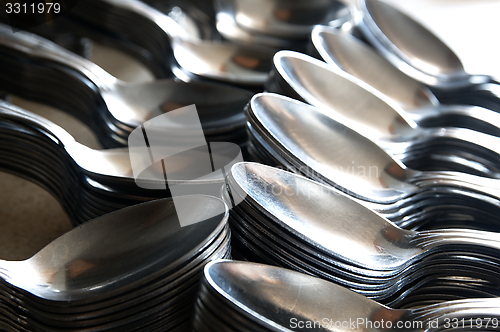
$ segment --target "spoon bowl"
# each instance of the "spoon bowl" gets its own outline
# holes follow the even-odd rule
[[[476,299],[446,302],[413,310],[392,309],[332,283],[290,270],[255,263],[230,261],[217,261],[209,264],[205,267],[201,291],[198,297],[194,322],[194,331],[218,331],[217,326],[226,326],[234,328],[243,322],[247,326],[252,326],[254,330],[271,331],[288,331],[302,329],[318,331],[372,331],[374,326],[405,326],[406,331],[427,331],[431,322],[437,321],[437,328],[444,327],[445,321],[479,316],[483,315],[487,319],[499,319],[494,307],[498,305],[498,299]],[[217,303],[225,309],[226,315],[211,314],[206,308],[209,303]]]
[[[374,143],[330,117],[329,112],[280,95],[265,93],[253,97],[247,109],[247,116],[252,128],[270,148],[288,162],[284,165],[289,165],[302,173],[347,192],[353,196],[367,201],[388,204],[416,194],[435,183],[449,184],[455,186],[459,184],[464,188],[469,188],[474,192],[499,197],[494,184],[499,180],[483,178],[466,174],[451,172],[420,172],[408,168],[388,154]]]
[[[138,148],[95,150],[76,142],[74,138],[62,128],[41,117],[4,102],[0,106],[0,134],[2,159],[1,169],[24,177],[44,187],[59,200],[70,217],[71,221],[77,225],[96,217],[123,207],[158,198],[197,193],[203,193],[217,196],[224,181],[223,168],[242,160],[240,148],[235,143],[213,142],[184,153],[178,153],[170,157],[166,157],[152,164],[148,154]],[[146,169],[136,177],[134,169],[135,164],[147,165]],[[209,171],[202,165],[214,165]],[[174,148],[175,142],[167,147]],[[165,177],[167,173],[168,183]]]
[[[322,26],[316,26],[312,33],[312,41],[318,53],[328,64],[357,78],[371,86],[396,103],[417,123],[425,127],[462,127],[494,135],[499,136],[500,115],[496,112],[486,108],[464,105],[442,105],[428,87],[405,74],[363,42],[348,33],[343,33],[335,29]]]
[[[331,67],[325,63],[306,55],[290,51],[279,51],[274,58],[273,80],[268,87],[269,91],[282,93],[317,106],[336,120],[375,142],[386,151],[404,162],[418,161],[420,155],[437,155],[429,160],[428,169],[439,170],[452,170],[487,176],[491,176],[492,173],[481,171],[486,168],[496,173],[498,168],[495,164],[499,155],[497,137],[463,128],[423,128],[418,126],[399,106],[372,87],[343,71]],[[456,156],[461,156],[477,166],[471,167],[452,160]],[[412,168],[420,168],[418,164],[410,163]]]
[[[78,4],[70,15],[98,29],[104,30],[115,35],[121,36],[133,44],[140,45],[154,56],[154,60],[160,67],[164,67],[182,80],[189,81],[193,79],[207,79],[249,87],[257,88],[263,85],[267,78],[274,50],[272,48],[236,45],[227,42],[202,40],[189,33],[177,22],[173,18],[138,0],[93,0]],[[137,20],[137,25],[145,30],[143,34],[130,29],[130,16]],[[121,24],[112,24],[112,20],[122,20]],[[145,34],[151,42],[144,42]],[[95,19],[102,16],[103,20]],[[103,9],[96,12],[96,8]]]
[[[227,217],[227,210],[224,203],[217,199],[207,196],[188,196],[175,199],[182,205],[196,206],[188,217],[201,221],[185,228],[180,224],[172,199],[158,200],[123,209],[96,219],[72,230],[52,242],[32,257],[25,261],[1,261],[1,272],[4,279],[12,285],[43,299],[54,301],[96,301],[92,297],[112,296],[154,277],[160,269],[173,269],[190,255],[198,250],[198,243],[221,232]]]
[[[497,82],[493,77],[466,74],[464,66],[456,54],[429,30],[409,16],[385,2],[377,0],[360,0],[359,5],[363,18],[359,27],[363,34],[378,51],[397,67],[413,78],[430,86],[447,89],[466,87],[475,84],[480,84],[490,82]]]

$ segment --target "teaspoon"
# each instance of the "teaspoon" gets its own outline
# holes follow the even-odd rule
[[[375,142],[389,153],[405,162],[414,162],[411,167],[420,168],[421,155],[436,154],[437,161],[429,165],[429,168],[446,169],[471,172],[490,177],[498,177],[499,172],[496,158],[500,156],[497,143],[493,143],[500,138],[464,128],[420,128],[406,113],[380,92],[356,78],[323,62],[301,53],[289,51],[279,51],[274,58],[274,75],[268,87],[270,91],[286,94],[309,103],[318,107],[335,119]],[[439,150],[444,150],[444,155],[461,156],[479,165],[471,169],[461,162],[457,162],[451,157],[443,168]]]
[[[222,244],[220,240],[227,237],[227,208],[221,200],[214,197],[195,195],[174,198],[158,200],[126,208],[97,218],[72,230],[53,241],[26,261],[0,261],[0,276],[3,280],[0,287],[3,306],[0,310],[3,314],[24,309],[22,314],[2,316],[30,330],[51,331],[64,327],[76,331],[105,331],[115,327],[121,330],[133,330],[133,326],[144,326],[160,319],[173,319],[177,310],[177,317],[184,321],[188,321],[189,313],[181,309],[187,305],[185,300],[196,293],[197,275],[205,263],[218,257],[227,257],[228,243]],[[166,298],[155,307],[148,307],[143,302],[140,311],[136,308],[145,298],[154,303],[158,296]],[[117,313],[135,304],[136,311],[127,316],[116,319]],[[188,212],[182,220],[178,216],[179,208]],[[115,309],[115,317],[109,314]],[[98,319],[98,315],[107,315]],[[18,302],[17,306],[10,301]]]
[[[480,107],[465,105],[448,105],[440,104],[438,99],[428,87],[406,75],[401,71],[363,42],[350,34],[324,26],[316,26],[312,33],[311,38],[316,50],[328,64],[357,78],[371,86],[395,102],[415,121],[419,124],[427,127],[450,126],[464,127],[494,135],[500,137],[500,114],[494,111]]]
[[[490,196],[496,200],[500,199],[498,180],[455,172],[442,172],[418,171],[408,168],[383,150],[379,146],[357,132],[338,122],[329,116],[329,112],[280,95],[266,93],[253,96],[247,111],[253,129],[282,156],[293,163],[296,168],[324,182],[363,200],[385,204],[392,203],[430,189],[434,185],[453,186]]]
[[[194,326],[195,331],[218,331],[217,327],[226,324],[228,331],[237,330],[239,325],[251,326],[253,331],[354,331],[397,330],[399,326],[404,326],[404,330],[414,332],[443,330],[447,321],[484,317],[485,320],[495,320],[497,324],[489,329],[494,332],[498,327],[498,299],[476,299],[452,301],[416,309],[392,309],[337,285],[308,275],[285,269],[256,263],[232,261],[213,261],[205,267],[201,291],[198,296]],[[212,314],[202,307],[203,300],[222,304],[226,315]]]
[[[307,178],[279,169],[255,163],[244,163],[233,164],[229,178],[228,192],[235,201],[243,199],[261,213],[271,218],[277,233],[287,233],[319,251],[329,259],[344,262],[352,272],[381,277],[398,273],[398,277],[409,266],[412,274],[429,258],[429,262],[448,251],[468,251],[471,255],[475,253],[482,254],[491,250],[491,262],[496,261],[494,252],[500,249],[500,237],[499,233],[462,229],[445,229],[425,231],[412,231],[402,229],[373,211],[354,200],[350,196]],[[249,218],[246,222],[251,224],[259,221],[255,218]],[[484,255],[483,259],[488,262],[488,256]],[[455,264],[461,262],[457,257]],[[239,204],[234,209],[240,209]],[[357,270],[353,267],[362,268]]]
[[[7,52],[12,52],[21,58],[34,60],[42,64],[47,64],[57,70],[62,66],[66,69],[80,74],[91,90],[91,95],[97,95],[97,100],[90,100],[86,99],[84,104],[88,109],[88,113],[93,114],[102,110],[96,104],[103,103],[108,114],[99,112],[97,116],[117,127],[114,131],[120,136],[115,139],[125,146],[128,133],[141,124],[159,115],[186,105],[196,104],[200,110],[200,119],[207,134],[223,130],[224,126],[236,127],[244,125],[244,115],[241,110],[252,94],[245,90],[219,84],[198,82],[187,83],[166,79],[140,83],[129,83],[121,81],[90,61],[73,54],[50,42],[37,36],[23,32],[14,33],[5,26],[0,26],[0,47]],[[62,85],[60,89],[70,89]]]
[[[71,14],[83,22],[119,35],[123,31],[130,30],[130,23],[122,18],[134,17],[136,24],[147,33],[152,42],[148,48],[152,54],[163,55],[164,59],[155,59],[167,63],[171,60],[165,50],[171,50],[173,57],[178,65],[173,68],[175,75],[186,81],[190,80],[196,77],[215,80],[238,85],[258,87],[263,85],[266,80],[270,69],[273,50],[262,46],[247,47],[221,41],[210,41],[199,39],[189,33],[171,17],[138,0],[91,0],[77,5]],[[123,24],[108,24],[111,18],[122,19]],[[140,35],[132,35],[132,43],[141,43]],[[108,21],[96,19],[96,17],[108,17]]]
[[[471,75],[466,72],[464,67],[457,55],[446,45],[430,31],[412,18],[394,7],[380,0],[359,0],[359,7],[362,14],[362,18],[359,27],[363,34],[376,49],[393,64],[418,81],[431,86],[447,89],[452,89],[487,83],[499,84],[497,79],[490,76],[480,75]]]

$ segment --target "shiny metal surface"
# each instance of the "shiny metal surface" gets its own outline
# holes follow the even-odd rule
[[[165,162],[166,169],[170,172],[167,185],[164,179],[164,172],[161,163],[152,164],[141,177],[151,185],[157,185],[160,190],[146,189],[137,185],[131,168],[130,156],[146,159],[139,151],[123,149],[94,150],[79,143],[62,128],[41,117],[4,102],[0,106],[0,148],[2,157],[0,161],[1,169],[21,176],[40,185],[56,197],[74,224],[78,225],[103,214],[137,203],[174,195],[173,188],[182,189],[183,194],[205,193],[214,195],[224,183],[224,174],[219,167],[242,160],[241,151],[238,146],[232,143],[218,142],[210,142],[212,161],[218,170],[195,179],[186,178],[186,169],[194,170],[199,164],[198,156],[207,158],[206,152],[195,150],[189,155],[177,154]]]
[[[173,65],[185,73],[186,77],[178,76],[180,79],[187,80],[189,76],[206,78],[229,83],[250,86],[262,86],[267,78],[273,51],[264,47],[245,47],[219,41],[211,41],[195,38],[171,17],[138,0],[93,0],[77,5],[71,14],[88,25],[122,36],[129,42],[143,47],[154,56],[154,60],[160,67],[169,68]],[[131,30],[130,23],[131,17],[149,37],[146,41],[138,31]],[[175,63],[169,63],[171,56]],[[108,19],[99,20],[99,16]],[[174,69],[174,74],[178,73]]]
[[[296,159],[307,162],[311,168],[326,178],[337,179],[339,187],[349,188],[353,195],[369,200],[380,201],[396,201],[412,193],[418,189],[405,183],[407,176],[406,167],[388,155],[376,145],[328,116],[320,111],[298,101],[271,94],[261,94],[253,98],[251,109],[260,125]],[[346,171],[358,166],[363,167],[368,175],[362,176]],[[369,175],[369,169],[378,171]]]
[[[245,30],[245,29],[239,26],[235,19],[234,4],[230,1],[216,1],[215,4],[217,10],[216,17],[216,28],[223,38],[235,43],[250,45],[264,45],[278,49],[289,49],[300,50],[305,49],[305,42],[301,39],[297,39],[295,35],[293,39],[287,39],[260,33]]]
[[[500,273],[495,252],[500,249],[498,233],[484,232],[462,229],[442,229],[423,231],[409,231],[399,228],[355,199],[334,189],[293,173],[255,163],[240,163],[232,167],[223,199],[229,204],[240,202],[231,209],[229,219],[233,236],[234,257],[285,267],[331,281],[386,304],[396,307],[414,307],[420,305],[424,299],[426,303],[438,303],[452,299],[499,296],[496,287]],[[440,287],[438,292],[426,293],[434,287]]]
[[[242,109],[251,96],[250,92],[237,88],[210,83],[194,82],[188,84],[169,79],[140,83],[128,83],[118,80],[93,63],[75,55],[40,37],[21,32],[15,34],[4,25],[1,30],[0,43],[5,52],[15,52],[16,56],[21,56],[16,65],[22,63],[24,67],[28,59],[40,64],[48,64],[53,71],[47,73],[46,66],[42,68],[44,74],[58,75],[69,84],[63,84],[58,80],[50,81],[47,86],[20,82],[22,86],[17,89],[5,79],[4,87],[15,92],[27,93],[29,97],[59,106],[71,113],[85,117],[90,123],[101,122],[97,126],[102,132],[108,132],[105,146],[114,147],[126,145],[127,136],[135,127],[156,116],[187,105],[195,104],[199,108],[200,120],[208,138],[220,136],[241,136],[244,120]],[[53,87],[51,94],[55,97],[48,98],[47,87]],[[39,69],[35,66],[30,68],[34,77]],[[82,75],[75,80],[74,74],[68,74],[68,70]],[[30,71],[19,70],[28,79]],[[73,97],[67,102],[65,91]],[[48,80],[43,75],[39,80]],[[62,74],[60,65],[64,67]],[[75,104],[75,99],[81,102]]]
[[[496,80],[490,77],[482,76],[472,76],[466,73],[460,60],[452,50],[422,25],[407,15],[388,4],[378,0],[359,0],[359,7],[363,15],[362,23],[360,29],[373,46],[391,62],[410,76],[426,84],[449,89]]]
[[[219,199],[206,196],[188,196],[179,199],[195,207],[191,213],[211,215],[212,210],[218,217],[196,224],[192,227],[181,227],[173,203],[172,199],[160,200],[123,209],[102,217],[78,227],[55,240],[27,261],[19,262],[2,261],[2,274],[11,284],[44,299],[56,301],[73,301],[84,298],[89,298],[110,292],[147,276],[151,278],[151,272],[161,267],[172,267],[181,262],[183,257],[198,251],[197,247],[203,240],[220,232],[228,213],[224,205]]]
[[[354,24],[352,8],[336,0],[282,1],[215,0],[215,6],[203,0],[84,0],[68,16],[68,27],[97,37],[141,59],[160,76],[171,78],[140,84],[125,83],[91,63],[28,33],[12,33],[0,25],[0,89],[57,106],[88,123],[108,150],[95,150],[79,143],[62,128],[41,117],[0,101],[0,169],[33,181],[56,197],[76,227],[25,261],[0,261],[0,331],[292,331],[292,319],[315,321],[347,321],[364,317],[374,321],[439,321],[443,330],[447,319],[500,319],[500,219],[500,142],[498,113],[477,107],[442,107],[430,90],[356,44],[339,38],[328,52],[343,60],[336,70],[299,52],[281,52],[272,63],[273,47],[303,50],[305,39],[317,21],[337,27]],[[195,150],[187,159],[183,154],[147,167],[150,184],[166,185],[162,191],[140,188],[134,179],[130,158],[147,157],[139,149],[125,148],[127,137],[136,127],[158,115],[192,103],[197,104],[206,140],[230,141],[207,143],[212,170],[233,165],[186,184],[188,193],[219,193],[220,198],[198,195],[164,199],[175,192],[169,185],[185,184],[184,170],[203,166],[196,164],[207,151]],[[467,85],[476,79],[486,84],[465,87],[464,97],[480,100],[477,90],[494,94],[493,79],[459,74],[459,58],[437,58],[434,64],[443,65],[435,74],[446,79],[446,88]],[[179,141],[189,141],[197,128],[173,122],[156,129],[175,133]],[[344,64],[367,79],[374,79],[377,91],[344,73]],[[238,145],[247,146],[249,158],[281,169],[250,162],[234,164],[242,159]],[[248,102],[252,94],[240,87],[261,91],[266,80],[268,89],[296,99],[272,93],[259,93]],[[406,39],[420,33],[411,21],[401,32]],[[316,330],[350,331],[341,324]],[[275,265],[228,261],[231,257]],[[433,51],[417,50],[424,61]],[[440,41],[431,35],[430,46],[440,47]],[[179,217],[180,210],[188,213],[188,221]],[[410,52],[414,46],[405,43],[403,48]],[[404,60],[397,59],[399,65],[409,67]],[[441,128],[449,123],[460,128]],[[428,331],[431,327],[406,330]],[[166,175],[160,182],[156,174]]]
[[[270,139],[269,143],[276,147],[287,159],[297,163],[295,168],[311,176],[317,176],[326,182],[364,200],[383,203],[395,202],[403,198],[419,192],[419,179],[427,179],[452,184],[444,179],[448,174],[466,187],[472,188],[499,197],[494,185],[498,180],[479,177],[466,174],[449,172],[419,172],[408,168],[392,157],[373,142],[335,120],[322,110],[280,95],[264,93],[256,95],[252,100],[247,111],[256,130]]]
[[[245,199],[250,199],[263,211],[272,216],[273,221],[302,240],[333,256],[341,256],[340,260],[347,261],[351,264],[366,267],[375,270],[389,270],[398,267],[409,266],[408,262],[428,250],[436,250],[436,246],[446,246],[448,241],[464,241],[475,238],[485,240],[477,242],[477,246],[486,245],[490,240],[493,248],[498,248],[498,234],[461,229],[414,232],[401,229],[347,195],[311,180],[285,171],[255,163],[238,163],[231,169],[231,183],[236,186],[230,186],[233,198],[243,192]]]
[[[498,169],[494,160],[499,156],[497,137],[464,128],[421,128],[397,105],[372,87],[343,71],[329,66],[325,63],[300,53],[288,51],[280,51],[275,55],[273,80],[277,83],[270,83],[268,90],[298,98],[316,106],[336,120],[375,142],[386,151],[414,168],[419,168],[419,164],[411,163],[419,158],[411,154],[420,155],[424,153],[439,155],[439,150],[444,150],[446,156],[463,156],[462,153],[468,153],[466,158],[478,164],[474,174],[498,178]],[[463,163],[456,163],[451,159],[445,164],[439,160],[434,163],[428,163],[428,169],[473,172],[465,167]],[[487,158],[480,157],[484,153],[489,154]],[[480,170],[481,166],[489,170],[485,172]],[[460,144],[460,148],[452,148]]]
[[[410,260],[423,253],[422,249],[412,245],[418,233],[401,229],[342,193],[300,176],[263,165],[250,163],[237,163],[231,170],[231,178],[237,185],[237,191],[241,190],[264,211],[273,216],[274,221],[305,242],[330,255],[350,264],[374,270],[388,270],[407,265]]]
[[[307,39],[312,29],[315,24],[325,24],[338,18],[340,12],[339,8],[344,8],[347,6],[339,1],[334,0],[294,1],[293,2],[277,0],[270,1],[226,0],[219,0],[226,6],[232,7],[236,24],[247,31],[281,38],[300,39]]]
[[[474,106],[441,104],[437,98],[428,87],[406,75],[362,41],[351,35],[338,30],[322,26],[316,26],[312,33],[312,41],[317,51],[328,64],[357,78],[371,86],[395,102],[414,120],[420,125],[427,127],[457,126],[471,129],[499,136],[500,117],[499,113],[486,108]]]
[[[428,331],[427,323],[436,319],[438,328],[443,326],[448,319],[459,319],[482,314],[491,319],[499,317],[495,308],[498,304],[498,299],[481,299],[454,301],[413,310],[399,310],[390,308],[331,283],[303,274],[284,269],[261,264],[245,262],[217,261],[207,265],[204,272],[203,288],[198,300],[195,322],[202,322],[211,316],[199,303],[217,301],[226,306],[226,317],[217,316],[219,324],[235,328],[238,322],[254,327],[253,331],[283,331],[302,330],[325,331],[372,331],[369,325],[345,324],[335,322],[366,321],[377,322],[380,326],[382,321],[394,327],[398,322],[409,322],[407,331]],[[195,331],[215,331],[216,329],[206,327],[195,323]],[[421,326],[411,323],[415,321],[426,322]],[[304,328],[298,328],[298,321],[303,322]],[[313,322],[321,322],[315,326]],[[331,320],[334,324],[328,324]],[[228,315],[232,320],[226,318]]]
[[[423,84],[406,75],[384,58],[368,45],[355,37],[351,35],[337,30],[322,26],[316,26],[311,36],[316,49],[321,56],[328,64],[340,69],[365,82],[398,103],[403,109],[408,110],[429,106],[437,106],[439,102],[429,89]]]
[[[228,258],[229,247],[227,222],[228,212],[226,205],[219,199],[207,196],[195,195],[176,198],[175,207],[173,199],[163,199],[126,208],[98,218],[70,231],[52,242],[31,258],[24,261],[0,261],[0,277],[4,280],[0,285],[1,312],[5,326],[19,330],[54,331],[62,329],[70,329],[76,331],[105,331],[113,328],[127,331],[156,328],[171,330],[186,327],[192,312],[191,299],[196,293],[200,273],[207,262],[215,259]],[[199,221],[183,228],[175,210],[184,204],[190,207],[190,219]]]

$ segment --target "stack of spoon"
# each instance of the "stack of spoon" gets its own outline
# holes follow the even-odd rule
[[[225,204],[219,199],[207,196],[194,195],[175,199],[163,199],[126,208],[95,219],[70,231],[56,239],[32,257],[24,261],[0,261],[0,330],[9,331],[185,331],[189,324],[201,272],[205,264],[214,259],[229,258],[229,243],[227,221],[228,212]],[[188,208],[189,213],[184,220],[179,220],[176,211],[181,208]]]
[[[210,143],[210,156],[204,146],[187,154],[180,153],[157,162],[147,168],[149,177],[142,180],[157,184],[158,190],[151,190],[151,186],[144,188],[137,185],[135,180],[131,162],[132,157],[137,163],[145,157],[144,164],[150,164],[149,155],[134,149],[120,148],[104,150],[95,150],[76,142],[74,138],[62,128],[39,116],[4,102],[0,103],[0,168],[4,171],[11,172],[39,184],[57,198],[73,224],[78,225],[103,214],[123,207],[158,198],[172,196],[172,188],[184,188],[184,193],[217,195],[224,182],[224,173],[222,169],[242,160],[241,152],[238,146],[233,143],[217,142]],[[185,178],[186,170],[195,169],[201,163],[211,161],[215,167],[210,174],[196,178]],[[165,174],[170,176],[166,184]],[[161,168],[162,162],[166,169]]]
[[[401,229],[376,213],[336,190],[292,173],[255,163],[238,163],[232,167],[223,197],[227,204],[234,204],[230,212],[230,223],[234,240],[233,256],[285,267],[330,280],[376,300],[394,306],[415,306],[447,300],[471,297],[491,297],[499,295],[500,268],[498,256],[500,248],[500,234],[462,229],[445,229],[415,232]]]
[[[358,0],[361,19],[357,22],[359,30],[367,41],[383,56],[397,68],[413,78],[433,88],[441,100],[451,103],[464,103],[483,106],[500,111],[499,101],[500,91],[498,78],[487,75],[469,74],[458,56],[446,44],[420,23],[391,5],[381,0]]]
[[[334,0],[295,1],[291,2],[286,1],[246,0],[218,0],[214,2],[216,13],[216,28],[222,37],[232,42],[244,45],[264,45],[272,47],[277,50],[286,49],[305,51],[311,31],[316,24],[325,24],[339,28],[353,19],[353,8],[342,1]]]
[[[381,213],[404,228],[436,228],[442,226],[476,228],[487,230],[498,230],[498,216],[500,205],[500,194],[498,180],[463,173],[440,171],[418,171],[408,168],[365,137],[336,121],[322,110],[290,98],[275,94],[263,93],[253,97],[247,108],[249,138],[249,152],[254,160],[270,165],[279,166],[339,189],[360,200],[364,204]]]
[[[471,129],[500,137],[500,113],[479,106],[442,104],[427,86],[405,74],[365,43],[350,34],[324,26],[316,26],[311,35],[311,39],[316,51],[328,64],[353,76],[373,87],[401,107],[408,116],[420,126],[429,127],[459,127]]]
[[[186,105],[196,104],[205,137],[209,141],[227,141],[244,144],[245,138],[243,107],[251,97],[251,93],[245,90],[213,83],[204,83],[200,82],[184,83],[169,79],[140,83],[128,83],[118,80],[90,61],[69,52],[49,41],[35,35],[24,32],[13,33],[9,27],[2,25],[0,29],[0,53],[2,74],[0,80],[0,88],[14,94],[59,108],[77,117],[92,128],[104,147],[119,147],[126,146],[128,136],[133,129],[156,116]]]
[[[498,299],[476,299],[446,302],[441,304],[411,310],[392,309],[332,283],[300,273],[281,268],[265,265],[245,262],[223,261],[214,261],[205,267],[202,282],[202,287],[196,303],[196,313],[193,324],[194,331],[240,331],[242,325],[252,331],[358,331],[393,330],[400,329],[411,332],[448,330],[452,328],[488,331],[498,331],[499,326]]]
[[[268,75],[274,50],[263,46],[257,46],[247,47],[222,41],[208,40],[202,39],[201,31],[210,30],[204,27],[196,27],[196,21],[189,20],[194,27],[191,31],[174,19],[177,16],[186,17],[187,13],[183,13],[181,7],[174,7],[179,13],[172,12],[168,15],[138,0],[92,0],[78,3],[69,14],[79,26],[80,32],[85,34],[90,29],[119,40],[124,44],[123,48],[128,49],[132,48],[132,52],[137,54],[136,48],[146,50],[150,57],[148,61],[153,68],[161,68],[161,73],[163,77],[175,76],[184,81],[201,80],[208,80],[228,83],[252,89],[261,89]]]
[[[373,141],[386,151],[412,168],[427,170],[453,170],[496,178],[500,177],[500,159],[499,138],[468,128],[441,127],[438,122],[431,128],[420,128],[407,114],[384,95],[358,79],[321,61],[298,52],[280,51],[275,55],[273,69],[268,90],[297,98],[320,108],[333,118]],[[494,127],[498,128],[499,123],[494,123],[498,116],[490,123],[486,118],[483,125],[488,128]],[[479,120],[469,115],[468,119],[472,119],[473,128],[477,126]]]

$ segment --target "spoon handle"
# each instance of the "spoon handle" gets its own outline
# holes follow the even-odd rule
[[[412,180],[412,184],[416,185],[423,190],[432,190],[438,187],[450,187],[459,189],[462,191],[470,192],[472,194],[479,194],[483,200],[486,200],[496,206],[500,206],[500,179],[495,179],[463,173],[447,171],[424,171],[426,172],[421,172]]]
[[[457,89],[431,88],[433,92],[442,104],[455,104],[476,105],[491,109],[497,112],[500,112],[500,83],[497,79],[490,76],[480,75],[471,76],[476,81],[464,87]]]
[[[445,144],[449,144],[448,141],[456,144],[460,144],[460,151],[467,151],[473,155],[477,154],[488,156],[488,159],[492,159],[496,158],[498,165],[500,165],[500,137],[498,137],[464,128],[450,128],[447,127],[443,128],[421,128],[425,133],[425,140],[431,139],[444,140]]]
[[[443,329],[450,329],[479,330],[483,331],[487,330],[496,331],[500,330],[500,298],[489,298],[487,299],[473,299],[449,301],[412,310],[407,319],[416,322],[422,322],[423,326],[412,329],[412,331],[440,331]],[[454,325],[457,321],[457,326]],[[486,326],[487,322],[489,326]]]
[[[63,48],[52,42],[34,34],[22,31],[14,33],[11,28],[4,24],[0,24],[0,52],[14,51],[16,57],[22,56],[37,61],[53,63],[67,67],[83,75],[100,89],[108,89],[116,83],[117,79],[92,62],[73,53]]]
[[[433,250],[437,250],[441,251],[445,250],[462,248],[466,251],[471,253],[486,254],[492,254],[497,258],[500,254],[500,234],[493,232],[465,229],[442,229],[438,230],[420,231],[411,242],[425,251]]]
[[[75,139],[67,131],[48,120],[38,115],[17,107],[7,102],[0,100],[0,121],[3,119],[9,120],[26,124],[35,129],[35,130],[48,137],[52,140],[66,146],[75,144]]]
[[[189,34],[172,18],[147,4],[141,1],[135,0],[92,0],[97,4],[106,4],[110,11],[110,12],[119,10],[121,12],[128,11],[127,15],[133,17],[139,16],[153,23],[159,27],[171,41],[172,39],[177,38],[186,39],[190,38]]]
[[[467,105],[457,104],[451,105],[442,104],[435,106],[414,110],[409,113],[413,119],[417,122],[419,126],[426,127],[452,127],[465,128],[479,132],[495,136],[500,137],[500,113],[488,108],[472,105]]]

